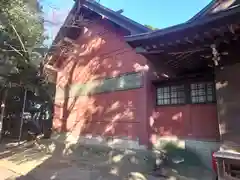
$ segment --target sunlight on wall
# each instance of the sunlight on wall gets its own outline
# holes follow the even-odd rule
[[[224,88],[228,86],[228,81],[224,81],[226,82],[217,82],[216,85],[216,90],[221,90],[219,89]]]
[[[179,119],[180,121],[183,115],[183,113],[181,112],[178,113],[172,116],[172,120],[178,121]]]

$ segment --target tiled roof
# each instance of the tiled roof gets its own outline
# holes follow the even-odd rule
[[[103,6],[95,1],[87,0],[86,0],[83,6],[101,15],[120,26],[128,30],[133,34],[143,33],[151,31],[150,29],[145,26],[130,19],[124,16],[120,13],[112,10]]]
[[[228,10],[234,8],[238,7],[240,4],[240,0],[212,0],[209,4],[198,13],[192,18],[188,21],[194,21],[204,17],[213,15],[213,14]]]

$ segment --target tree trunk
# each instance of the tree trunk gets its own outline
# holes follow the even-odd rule
[[[22,110],[21,122],[20,126],[20,130],[19,133],[20,131],[19,136],[19,143],[20,143],[22,136],[22,132],[24,120],[23,114],[24,116],[26,102],[27,92],[27,91],[25,88],[24,94],[24,98]]]

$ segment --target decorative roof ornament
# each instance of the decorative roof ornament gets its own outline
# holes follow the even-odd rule
[[[214,61],[214,65],[217,66],[219,65],[220,58],[221,60],[220,54],[217,49],[215,44],[212,44],[211,46],[213,58],[211,59]]]

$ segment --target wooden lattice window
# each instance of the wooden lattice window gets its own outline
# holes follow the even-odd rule
[[[180,104],[184,104],[185,102],[185,90],[184,85],[173,85],[169,86],[159,87],[157,89],[157,104],[160,105]]]
[[[196,103],[207,103],[214,102],[215,98],[214,93],[214,84],[211,82],[201,82],[199,83],[192,83],[190,87],[191,89],[191,102],[195,104]]]

